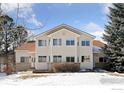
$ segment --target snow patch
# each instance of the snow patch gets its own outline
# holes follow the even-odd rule
[[[98,73],[90,72],[86,73],[42,73],[38,75],[46,75],[46,77],[36,77],[24,79],[18,78],[21,77],[23,75],[30,75],[34,73],[27,73],[29,74],[24,73],[20,73],[7,76],[3,73],[0,73],[0,83],[1,81],[0,85],[5,85],[18,86],[16,85],[23,86],[31,85],[34,86],[67,86],[84,85],[113,85],[111,84],[119,85],[117,84],[122,85],[124,85],[124,78],[122,77],[114,76],[110,75],[107,73]]]

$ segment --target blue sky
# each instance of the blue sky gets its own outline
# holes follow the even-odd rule
[[[19,10],[19,15],[18,24],[24,25],[27,28],[35,34],[38,34],[48,30],[49,29],[54,27],[63,23],[66,24],[73,26],[83,31],[87,32],[96,36],[96,39],[100,39],[101,41],[102,34],[104,31],[104,25],[107,24],[107,19],[106,15],[109,13],[108,8],[108,6],[111,6],[111,4],[102,4],[96,3],[98,4],[92,3],[76,3],[78,4],[72,3],[63,3],[59,4],[55,3],[51,4],[47,3],[48,4],[40,3],[35,3],[33,4],[19,4],[20,9]],[[17,4],[2,4],[2,7],[4,11],[8,11],[5,13],[7,13],[11,16],[16,20],[17,6]],[[33,29],[35,30],[30,30]]]

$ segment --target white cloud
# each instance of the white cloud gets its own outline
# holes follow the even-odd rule
[[[4,12],[8,12],[13,11],[16,9],[17,9],[17,4],[11,4],[3,3],[5,4],[1,4],[1,7]]]
[[[113,7],[112,3],[105,3],[107,4],[103,4],[103,13],[108,14],[109,14],[110,10],[109,12],[109,7]]]
[[[84,26],[84,30],[89,31],[91,32],[89,33],[93,33],[91,34],[98,36],[102,36],[102,35],[104,31],[104,29],[97,24],[92,22],[89,23]]]
[[[102,36],[103,35],[103,31],[101,30],[102,31],[97,31],[90,33],[96,36]]]
[[[2,6],[2,10],[4,10],[6,12],[12,12],[16,10],[18,5],[17,3],[10,3],[12,4],[8,3],[2,3],[1,8]],[[30,9],[31,9],[33,4],[29,4],[23,3],[25,4],[19,4],[19,7],[20,9],[25,8],[25,11],[29,10]]]
[[[36,29],[38,25],[38,27],[42,26],[42,23],[37,20],[36,15],[32,8],[33,4],[29,3],[20,3],[19,6],[19,15],[18,15],[21,20],[22,18],[25,22],[33,24],[35,27],[36,25]],[[9,12],[16,13],[15,11],[17,11],[18,4],[17,3],[11,4],[13,3],[8,4],[10,3],[6,3],[2,4],[2,10],[6,12],[4,13],[11,13]]]
[[[97,37],[95,38],[98,39],[98,40],[103,41],[102,38],[104,31],[104,29],[99,25],[93,22],[89,22],[91,23],[86,24],[83,26],[83,30],[86,31],[91,34]]]
[[[43,24],[39,21],[36,19],[36,15],[32,14],[28,21],[26,22],[31,23],[32,23],[36,25],[37,26],[43,26]]]

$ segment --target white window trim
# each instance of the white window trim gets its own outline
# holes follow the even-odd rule
[[[61,46],[62,44],[62,39],[60,37],[59,39],[55,38],[53,40],[53,46]],[[56,41],[57,42],[54,41],[55,39]]]
[[[72,57],[74,58],[74,63],[75,61],[75,56],[71,56],[66,56],[66,63],[67,61],[67,57],[71,58],[70,59],[69,63],[70,61],[71,63],[72,58],[71,60]]]
[[[57,55],[53,56],[53,62],[62,62],[62,56],[60,55]],[[56,59],[55,60],[55,58],[56,58]]]
[[[82,40],[81,42],[81,46],[90,46],[90,40]],[[86,45],[86,42],[89,42],[89,45]],[[82,45],[82,42],[84,42],[84,45]]]
[[[47,56],[42,56],[38,56],[38,62],[47,62]],[[44,57],[45,59],[42,58]],[[39,58],[41,57],[41,59]]]
[[[75,39],[67,39],[66,42],[66,46],[75,46]],[[67,42],[68,41],[71,43],[67,44]],[[72,44],[72,41],[74,41],[74,44]]]
[[[38,40],[38,46],[47,46],[47,40]]]
[[[29,58],[30,57],[21,56],[20,59],[20,63],[28,62]],[[24,58],[24,62],[22,62],[21,58]]]

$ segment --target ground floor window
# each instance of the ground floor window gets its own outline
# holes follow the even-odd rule
[[[28,62],[28,57],[20,57],[20,62],[24,63],[22,62]]]
[[[53,56],[53,62],[61,62],[62,60],[62,56]]]
[[[46,56],[38,56],[38,61],[41,62],[46,62]]]
[[[66,62],[74,62],[75,60],[75,58],[73,57],[66,57]]]
[[[86,62],[84,61],[89,62],[90,60],[90,56],[81,56],[81,62]]]
[[[108,58],[104,57],[99,57],[99,62],[106,62],[106,59]]]
[[[25,62],[25,57],[20,57],[20,62]]]

